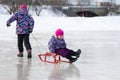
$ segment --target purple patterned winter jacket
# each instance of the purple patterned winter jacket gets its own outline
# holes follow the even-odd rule
[[[6,22],[9,24],[16,20],[17,21],[16,30],[16,34],[29,34],[30,32],[29,33],[30,29],[32,32],[34,25],[34,21],[32,17],[28,14],[28,12],[27,8],[22,8],[24,9],[20,9]]]
[[[54,36],[52,36],[48,43],[48,47],[50,51],[54,53],[55,51],[55,49],[66,48],[66,44],[64,39],[58,39]]]

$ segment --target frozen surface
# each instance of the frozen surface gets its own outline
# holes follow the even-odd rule
[[[11,24],[11,27],[7,28],[6,26],[6,22],[10,16],[8,15],[0,15],[0,49],[1,53],[0,58],[0,80],[52,80],[120,80],[120,57],[119,59],[120,53],[120,18],[119,16],[97,17],[92,18],[76,17],[71,17],[73,18],[65,17],[58,18],[58,17],[53,18],[49,17],[39,17],[33,16],[35,20],[35,26],[33,34],[29,37],[31,37],[30,40],[31,40],[33,57],[32,59],[27,59],[27,54],[25,49],[24,53],[24,57],[23,58],[19,58],[16,56],[18,52],[17,49],[17,38],[15,34],[15,22]],[[80,48],[82,51],[80,58],[74,63],[72,64],[65,63],[55,64],[44,63],[40,62],[39,57],[38,59],[38,54],[43,53],[44,53],[49,50],[48,49],[47,43],[50,38],[54,33],[54,31],[58,28],[62,28],[65,32],[65,38],[68,48],[75,50],[75,51]],[[38,42],[36,40],[37,38]]]
[[[75,63],[71,64],[66,63],[54,64],[40,62],[40,61],[37,55],[40,53],[45,53],[43,52],[47,51],[47,43],[51,36],[51,34],[49,33],[39,33],[41,34],[36,33],[32,34],[31,37],[31,42],[33,50],[33,58],[31,59],[27,59],[27,55],[25,50],[24,52],[24,56],[23,58],[19,58],[16,56],[18,52],[17,49],[17,42],[15,34],[8,40],[7,41],[7,36],[4,37],[6,37],[5,40],[0,39],[0,49],[1,53],[0,58],[0,80],[46,80],[120,80],[120,57],[119,59],[120,53],[120,31],[80,31],[71,33],[68,31],[65,36],[65,39],[67,43],[68,48],[72,49],[76,51],[79,47],[82,51],[82,53],[79,59]],[[40,43],[36,42],[37,41],[33,38],[33,34],[35,36]]]

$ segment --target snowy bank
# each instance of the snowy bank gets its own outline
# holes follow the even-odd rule
[[[60,28],[61,28],[67,31],[102,31],[100,30],[104,31],[108,31],[111,30],[109,31],[113,30],[112,31],[116,30],[120,30],[119,24],[120,18],[119,16],[113,16],[115,17],[109,16],[111,17],[96,17],[92,18],[78,17],[56,17],[50,18],[52,17],[34,17],[35,21],[35,27],[34,31],[36,32],[40,31],[39,32],[43,31],[44,32],[51,31],[55,31],[55,29]]]
[[[35,21],[35,25],[33,34],[34,33],[48,33],[46,32],[53,34],[54,32],[57,28],[61,28],[67,32],[68,31],[78,32],[81,31],[119,31],[120,29],[120,25],[119,27],[120,23],[120,17],[118,16],[116,16],[112,17],[114,16],[100,17],[87,18],[83,17],[41,17],[33,16],[33,17]],[[0,33],[1,31],[0,37],[3,36],[1,37],[5,36],[3,37],[7,36],[7,38],[9,34],[9,36],[11,35],[12,37],[15,33],[15,28],[16,22],[14,22],[10,25],[12,26],[8,28],[7,29],[6,22],[10,17],[10,15],[0,15],[0,22],[1,26],[0,26],[1,28]]]

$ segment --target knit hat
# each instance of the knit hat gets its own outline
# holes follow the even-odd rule
[[[20,5],[19,9],[27,8],[28,7],[24,4]]]
[[[61,29],[57,29],[55,33],[57,37],[59,35],[64,35],[64,31]]]

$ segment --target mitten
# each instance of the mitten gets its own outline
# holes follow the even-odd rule
[[[32,33],[33,30],[31,29],[30,28],[28,32],[31,33]]]
[[[8,26],[6,27],[10,27],[11,26],[10,23],[5,24]]]

